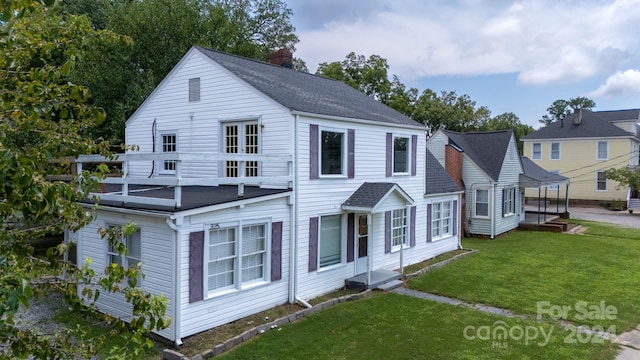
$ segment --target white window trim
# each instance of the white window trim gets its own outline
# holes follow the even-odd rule
[[[473,218],[487,219],[491,219],[492,207],[491,205],[492,201],[492,197],[493,195],[490,187],[480,187],[478,188],[473,189],[473,200],[472,204],[473,204],[472,212]],[[477,195],[476,195],[478,190],[486,190],[488,193],[487,199],[488,205],[487,211],[488,215],[477,215],[476,212],[476,205]]]
[[[220,133],[221,138],[219,143],[220,153],[225,154],[234,154],[232,153],[227,153],[227,137],[226,128],[229,126],[238,126],[238,148],[239,152],[236,154],[245,154],[244,149],[246,146],[245,142],[246,140],[246,130],[245,125],[249,125],[253,124],[257,125],[257,135],[258,139],[257,154],[262,154],[262,123],[261,118],[247,118],[244,117],[236,119],[228,119],[220,120],[219,135]],[[221,161],[221,166],[218,174],[222,177],[226,177],[227,167],[227,161]],[[262,163],[258,162],[257,176],[262,176]],[[245,163],[245,176],[246,174],[246,161]]]
[[[597,141],[596,146],[596,160],[609,160],[609,142],[605,140],[606,141]],[[599,155],[600,155],[599,152],[600,143],[604,143],[606,144],[606,148],[607,156],[604,158],[600,158]]]
[[[348,129],[336,128],[324,127],[320,126],[318,130],[318,178],[347,178],[347,161],[348,143],[347,145]],[[342,133],[342,149],[341,170],[342,170],[340,174],[322,174],[322,132],[329,132]]]
[[[559,142],[551,142],[549,145],[549,160],[553,160],[556,161],[561,159],[561,143]],[[557,158],[553,158],[553,144],[557,144],[558,146],[558,156]]]
[[[271,277],[271,259],[272,219],[255,219],[253,220],[242,220],[235,222],[230,222],[211,224],[205,225],[204,234],[203,269],[203,288],[205,295],[205,299],[216,298],[225,295],[244,291],[269,284]],[[208,268],[210,231],[215,230],[229,229],[234,227],[237,237],[235,247],[236,268],[234,270],[234,284],[228,286],[223,288],[210,291],[208,285]],[[242,229],[244,226],[265,225],[265,253],[263,279],[257,279],[244,282],[241,281],[242,271],[242,255],[241,251]]]
[[[111,265],[110,258],[111,255],[119,256],[121,259],[121,263],[125,271],[129,266],[127,259],[128,254],[121,255],[116,252],[111,252],[109,248],[110,246],[109,241],[105,241],[105,245],[106,247],[105,251],[106,257],[106,264]],[[143,235],[142,228],[138,227],[134,232],[140,232],[140,254],[139,263],[143,263],[144,256],[143,251],[142,243]],[[121,228],[124,224],[110,223],[106,223],[105,226],[106,228],[119,227]],[[142,274],[139,274],[137,281],[137,287],[142,287]],[[126,237],[122,236],[119,241],[124,243],[126,247]],[[123,282],[126,283],[128,279],[124,279]]]
[[[542,148],[541,143],[537,142],[539,143],[532,143],[532,154],[531,159],[534,160],[541,160],[542,158]],[[538,157],[536,157],[535,146],[538,145],[540,150],[539,153]]]
[[[392,210],[391,222],[390,226],[391,236],[391,252],[394,253],[400,251],[401,247],[405,249],[410,248],[409,237],[410,225],[409,223],[410,219],[408,218],[409,212],[407,208],[403,208],[401,209],[396,209]],[[402,241],[401,245],[394,245],[393,233],[394,228],[393,224],[394,216],[394,211],[404,211],[404,232]]]
[[[346,263],[346,233],[347,229],[346,216],[342,213],[326,213],[324,214],[319,214],[318,219],[317,252],[317,264],[316,268],[318,273],[324,272],[338,268],[344,267]],[[335,216],[340,214],[341,218],[341,245],[340,243],[341,251],[341,257],[339,263],[326,266],[322,267],[320,265],[320,253],[322,237],[321,238],[322,222],[322,217]]]
[[[395,177],[395,175],[410,175],[411,171],[411,164],[412,142],[411,144],[412,139],[411,135],[399,134],[394,134],[392,137],[392,148],[391,150],[392,154],[391,159],[392,173]],[[403,139],[407,139],[407,145],[406,166],[406,172],[395,172],[395,140],[400,138]]]
[[[512,207],[509,212],[505,212],[502,217],[509,217],[515,215],[516,211],[516,187],[514,186],[507,186],[503,188],[505,189],[504,193],[512,195],[512,197],[510,200]],[[504,210],[505,204],[505,198],[502,199],[502,205]]]
[[[159,150],[158,152],[162,154],[164,153],[164,136],[175,136],[175,143],[176,153],[179,152],[179,141],[178,130],[164,130],[159,133],[159,143],[158,141]],[[172,160],[164,160],[159,162],[158,174],[165,175],[172,175],[176,174],[176,170],[165,170],[165,163]],[[178,167],[177,162],[175,162],[175,167]]]
[[[608,179],[606,178],[606,174],[605,177],[604,183],[605,185],[605,189],[598,189],[598,185],[599,181],[598,176],[599,173],[605,173],[605,171],[603,170],[598,170],[600,171],[596,171],[595,175],[596,179],[595,186],[595,191],[598,192],[607,192],[608,190]]]
[[[443,200],[445,201],[432,202],[432,215],[430,220],[431,222],[431,241],[433,242],[437,241],[453,236],[453,229],[456,225],[453,221],[453,212],[458,210],[453,207],[453,200]],[[443,219],[447,219],[441,216],[439,220],[440,221],[439,232],[439,236],[433,236],[433,223],[435,219],[434,216],[435,213],[433,209],[435,204],[440,204],[441,208],[441,215],[442,213],[442,208],[444,203],[449,203],[450,209],[450,213],[448,218],[449,220],[449,232],[443,232],[444,225],[443,227]]]

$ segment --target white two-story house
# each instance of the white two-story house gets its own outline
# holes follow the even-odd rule
[[[179,344],[180,339],[284,303],[303,301],[344,286],[346,281],[360,274],[366,288],[378,286],[373,279],[396,277],[403,266],[419,262],[459,247],[461,190],[427,150],[424,126],[340,82],[286,68],[193,46],[126,123],[126,143],[140,148],[118,157],[123,163],[123,177],[105,179],[106,191],[102,194],[95,222],[78,232],[68,234],[67,240],[77,243],[78,259],[92,258],[92,268],[100,272],[110,263],[141,262],[145,276],[140,285],[146,291],[168,297],[167,313],[174,321],[160,335]],[[125,240],[130,253],[121,259],[98,234],[98,227],[118,226],[131,220],[139,229]],[[103,293],[98,304],[103,311],[125,317],[129,309],[121,297]],[[80,156],[78,164],[102,160],[96,156]]]

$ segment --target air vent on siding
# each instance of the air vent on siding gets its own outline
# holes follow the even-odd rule
[[[190,78],[189,81],[189,102],[193,102],[200,101],[200,79],[199,77],[197,78]]]

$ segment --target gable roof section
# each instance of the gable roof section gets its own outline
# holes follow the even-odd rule
[[[538,187],[555,184],[566,183],[570,180],[566,177],[559,174],[555,174],[542,168],[526,157],[522,156],[521,161],[523,169],[523,174],[520,174],[520,185],[526,187]]]
[[[283,67],[195,46],[193,47],[250,85],[285,107],[293,111],[322,115],[367,120],[399,125],[406,125],[423,127],[423,125],[398,112],[340,81],[301,72]]]
[[[426,180],[425,195],[431,195],[449,193],[461,191],[459,187],[442,166],[432,153],[428,150],[426,150]]]
[[[507,130],[483,132],[474,132],[462,133],[445,130],[441,130],[448,136],[450,141],[463,150],[466,155],[490,177],[493,181],[497,181],[499,177],[507,150],[513,133],[511,130]]]
[[[376,212],[376,207],[391,193],[395,192],[408,204],[413,204],[414,200],[396,183],[375,182],[365,182],[341,205],[344,210]]]
[[[592,112],[599,117],[607,121],[629,121],[633,120],[637,121],[640,120],[640,109],[629,109],[625,110],[620,110],[600,111]]]
[[[541,128],[535,132],[524,137],[521,139],[528,140],[533,140],[581,138],[629,137],[634,135],[630,133],[609,122],[609,121],[620,120],[629,115],[625,111],[615,112],[593,112],[582,108],[582,119],[579,125],[574,124],[576,113],[571,114],[565,117],[564,121],[556,121]]]

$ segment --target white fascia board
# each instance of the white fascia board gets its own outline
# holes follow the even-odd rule
[[[293,110],[290,112],[294,115],[298,115],[311,118],[349,122],[370,125],[382,126],[388,128],[398,128],[415,130],[419,130],[425,132],[427,131],[426,126],[418,126],[401,124],[397,124],[378,121],[369,120],[336,116],[319,114],[312,113]]]

